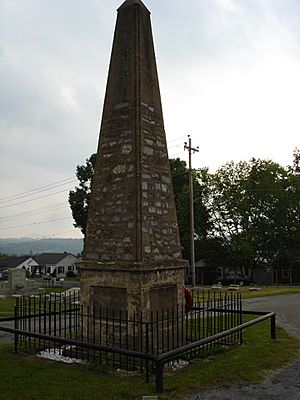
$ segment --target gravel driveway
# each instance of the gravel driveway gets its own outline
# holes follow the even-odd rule
[[[227,388],[221,388],[209,391],[203,391],[189,397],[185,400],[251,400],[300,400],[300,357],[287,368],[279,371],[271,377],[265,380],[261,384],[255,385],[246,384],[244,385],[238,385]],[[289,295],[269,297],[245,300],[243,307],[246,310],[273,311],[277,312],[277,323],[283,327],[292,334],[300,338],[300,294]]]

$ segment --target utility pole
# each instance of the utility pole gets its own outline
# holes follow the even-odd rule
[[[199,152],[199,147],[195,148],[192,147],[192,141],[190,135],[188,135],[188,144],[186,141],[184,144],[184,150],[188,150],[189,154],[189,168],[188,172],[189,176],[190,210],[190,245],[191,259],[192,281],[192,287],[196,287],[196,281],[195,260],[194,237],[194,211],[193,188],[192,165],[192,154],[196,152]]]

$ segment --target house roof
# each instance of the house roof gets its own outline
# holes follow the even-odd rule
[[[70,255],[74,256],[70,253],[65,253],[67,252],[63,253],[43,253],[34,257],[35,261],[40,265],[54,265],[58,263],[62,260],[69,255]]]
[[[12,257],[7,257],[3,259],[0,260],[0,268],[1,270],[6,269],[16,268],[17,267],[24,262],[33,257],[27,256],[10,256]]]

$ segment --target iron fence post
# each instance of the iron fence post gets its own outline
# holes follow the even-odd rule
[[[275,340],[276,338],[276,314],[275,314],[271,316],[271,339]]]
[[[239,325],[242,325],[243,321],[243,317],[242,302],[242,298],[240,293],[238,297],[239,315]],[[243,343],[243,332],[242,328],[239,332],[240,345],[244,344]]]
[[[158,359],[160,360],[156,360],[156,372],[155,370],[156,376],[156,392],[159,394],[163,394],[164,390],[163,371],[164,364],[163,364],[162,360]]]
[[[149,354],[149,324],[150,323],[146,322],[146,353]],[[146,383],[149,383],[149,358],[147,358],[146,361]]]
[[[16,299],[16,304],[14,306],[14,329],[18,330],[18,299]],[[14,338],[14,351],[17,352],[18,350],[18,340],[19,338],[17,333],[15,333]]]

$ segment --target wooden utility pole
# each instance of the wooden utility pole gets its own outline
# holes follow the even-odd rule
[[[192,154],[196,152],[199,152],[199,147],[195,148],[192,147],[192,141],[190,135],[188,135],[188,144],[186,141],[184,144],[184,150],[188,150],[189,154],[189,167],[188,174],[189,172],[189,177],[190,211],[190,244],[191,260],[192,282],[192,287],[196,287],[196,281],[195,260],[194,237],[194,208],[193,191],[193,187],[192,164]]]

